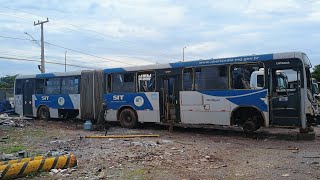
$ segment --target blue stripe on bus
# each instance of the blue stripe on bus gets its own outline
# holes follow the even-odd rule
[[[170,66],[173,68],[187,67],[194,66],[198,66],[218,64],[226,64],[242,62],[250,62],[263,61],[272,60],[273,58],[273,54],[264,54],[266,55],[261,55],[245,56],[226,58],[217,59],[201,60],[184,62],[170,63]]]
[[[36,78],[50,78],[55,77],[57,76],[52,73],[46,73],[44,74],[38,74],[37,73]]]
[[[113,68],[109,69],[104,69],[104,73],[107,73],[105,74],[110,73],[114,73],[125,72],[127,71],[123,68]]]
[[[35,107],[37,108],[41,105],[45,105],[50,108],[57,109],[74,109],[74,105],[69,95],[61,95],[63,94],[56,95],[52,95],[40,94],[42,95],[36,94],[35,97],[36,97],[35,102]],[[60,105],[59,102],[59,97],[60,99]],[[61,99],[62,97],[63,99],[63,100]]]
[[[152,110],[154,109],[146,95],[143,93],[107,93],[109,94],[104,94],[104,100],[107,105],[107,108],[110,109],[117,110],[121,108],[123,106],[130,106],[134,108],[136,110]]]
[[[226,97],[226,99],[235,104],[239,106],[254,106],[261,110],[261,111],[265,112],[269,111],[268,110],[267,104],[260,98],[265,98],[267,94],[267,90],[265,89],[261,90],[230,90],[210,91],[197,91],[200,92],[200,93],[212,96]]]

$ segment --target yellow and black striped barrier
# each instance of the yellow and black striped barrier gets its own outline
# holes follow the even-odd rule
[[[4,161],[0,162],[0,166],[3,165],[18,163],[22,162],[26,162],[36,160],[41,160],[47,158],[43,156],[35,156],[37,157],[27,158],[17,159],[6,161]]]
[[[48,171],[52,169],[60,169],[77,166],[77,163],[76,156],[72,154],[71,155],[67,155],[58,157],[52,157],[44,159],[35,160],[4,165],[0,165],[0,179],[2,179],[15,178],[25,176],[32,172],[44,171]]]

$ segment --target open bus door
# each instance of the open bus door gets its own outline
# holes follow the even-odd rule
[[[23,86],[22,90],[23,96],[23,115],[26,116],[33,116],[32,100],[32,96],[34,92],[35,86],[34,80],[32,79],[27,79],[23,81]]]
[[[271,68],[268,70],[269,78],[269,100],[270,124],[278,126],[301,126],[301,102],[301,87],[300,74],[299,70],[293,69],[283,69]]]
[[[174,76],[162,76],[160,82],[160,95],[161,101],[160,99],[161,116],[165,123],[166,122],[176,122],[179,118],[180,117],[179,112],[180,112],[179,107],[179,94],[178,83],[179,85],[178,76],[176,75]]]

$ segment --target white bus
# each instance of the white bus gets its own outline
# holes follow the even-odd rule
[[[257,130],[262,126],[291,126],[300,127],[302,131],[308,130],[318,116],[318,107],[312,94],[312,82],[310,72],[311,64],[306,54],[299,52],[267,54],[203,60],[121,68],[111,68],[98,71],[86,71],[62,73],[52,73],[24,76],[18,76],[15,83],[15,103],[16,112],[22,115],[36,117],[43,119],[76,117],[82,119],[97,120],[102,110],[106,121],[119,121],[122,126],[128,128],[132,128],[143,122],[202,125],[242,126],[245,131],[250,132]]]

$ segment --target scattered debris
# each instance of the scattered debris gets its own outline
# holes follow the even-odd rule
[[[161,135],[157,134],[144,134],[140,135],[115,135],[99,136],[86,136],[83,138],[130,138],[145,137],[158,137]],[[81,140],[81,137],[80,138]]]
[[[285,174],[280,175],[283,177],[287,177],[291,176],[287,173]]]
[[[16,120],[4,119],[6,120],[0,120],[0,125],[4,126],[19,127],[25,127],[29,125],[26,121],[22,121]]]
[[[320,156],[303,156],[303,158],[320,158]]]
[[[286,149],[289,150],[299,150],[299,148],[290,146]]]

